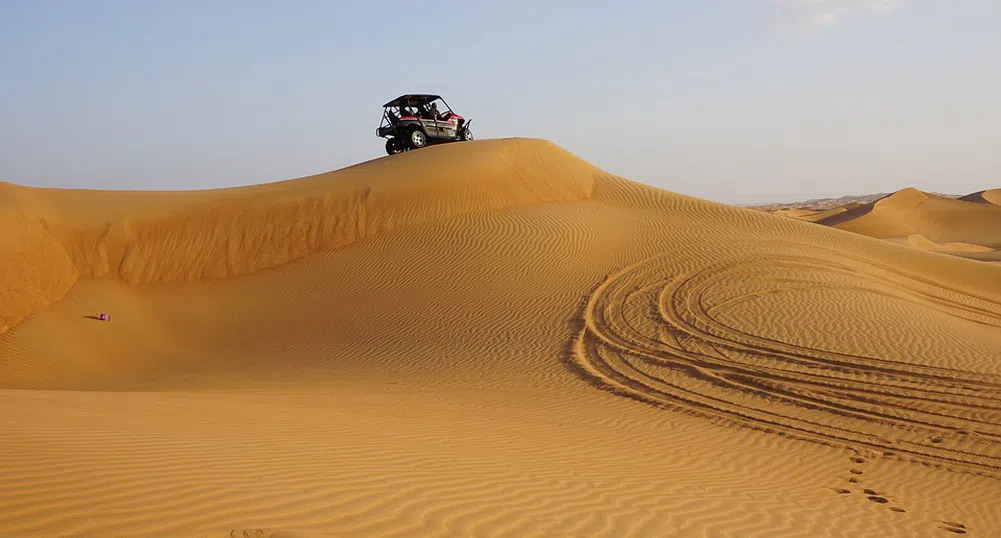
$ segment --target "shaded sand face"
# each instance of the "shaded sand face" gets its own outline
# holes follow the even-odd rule
[[[1001,524],[1001,268],[798,220],[717,204],[639,185],[603,172],[544,141],[491,140],[427,148],[320,176],[242,189],[177,193],[58,191],[0,186],[0,217],[17,223],[21,240],[4,244],[3,305],[8,330],[0,335],[0,533],[18,536],[435,536],[990,536]]]

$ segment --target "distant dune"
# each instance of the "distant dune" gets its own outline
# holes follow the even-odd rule
[[[969,194],[960,198],[961,200],[985,203],[989,203],[995,205],[1001,205],[1001,189],[991,189]]]
[[[815,209],[804,206],[794,209],[774,209],[770,206],[756,206],[758,210],[841,229],[903,245],[971,259],[994,262],[1001,261],[1001,196],[1001,189],[981,191],[964,196],[932,194],[912,188],[907,188],[866,203],[853,202],[837,208]]]
[[[243,188],[176,192],[130,192],[0,187],[0,344],[0,534],[15,536],[528,537],[767,536],[836,537],[991,536],[1001,522],[1001,264],[971,262],[996,256],[1001,212],[992,190],[972,201],[941,197],[910,189],[862,203],[776,214],[720,204],[646,186],[608,173],[545,140],[509,139],[450,144],[382,158],[326,174]]]
[[[768,212],[774,212],[782,210],[801,211],[807,211],[812,212],[838,209],[853,204],[857,205],[872,202],[891,193],[876,193],[878,194],[854,195],[849,195],[833,198],[820,198],[807,200],[798,202],[780,203],[776,203],[760,205],[751,205],[750,208]]]

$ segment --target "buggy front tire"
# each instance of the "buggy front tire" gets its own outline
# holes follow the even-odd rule
[[[463,141],[471,141],[474,139],[473,134],[470,129],[466,128],[461,131],[460,136],[460,140]]]

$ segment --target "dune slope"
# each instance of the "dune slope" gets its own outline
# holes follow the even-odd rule
[[[142,284],[233,277],[277,266],[313,253],[335,249],[382,232],[467,213],[538,203],[578,200],[589,196],[597,170],[588,164],[524,142],[513,141],[471,158],[459,147],[448,159],[435,159],[435,154],[408,153],[398,160],[378,160],[331,173],[257,187],[188,192],[109,192],[82,190],[27,189],[11,184],[0,184],[0,213],[16,235],[0,244],[3,259],[16,259],[19,263],[4,264],[3,290],[11,303],[1,314],[0,327],[8,326],[63,293],[78,276],[107,277]],[[38,276],[29,279],[22,270]]]
[[[1001,267],[914,249],[832,228],[657,190],[605,173],[552,144],[535,140],[490,140],[428,148],[313,177],[245,188],[175,193],[65,191],[0,187],[0,217],[17,223],[21,240],[2,243],[5,331],[0,337],[0,452],[0,533],[38,536],[615,536],[986,536],[1001,525],[996,499],[1001,497]],[[111,312],[111,323],[88,318],[95,312]]]

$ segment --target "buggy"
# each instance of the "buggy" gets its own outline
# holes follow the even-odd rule
[[[419,149],[429,145],[460,141],[469,141],[474,138],[469,126],[471,121],[453,112],[446,102],[439,95],[419,94],[405,94],[383,105],[384,110],[382,120],[376,131],[376,136],[387,139],[385,147],[387,154],[391,155],[413,149]]]

